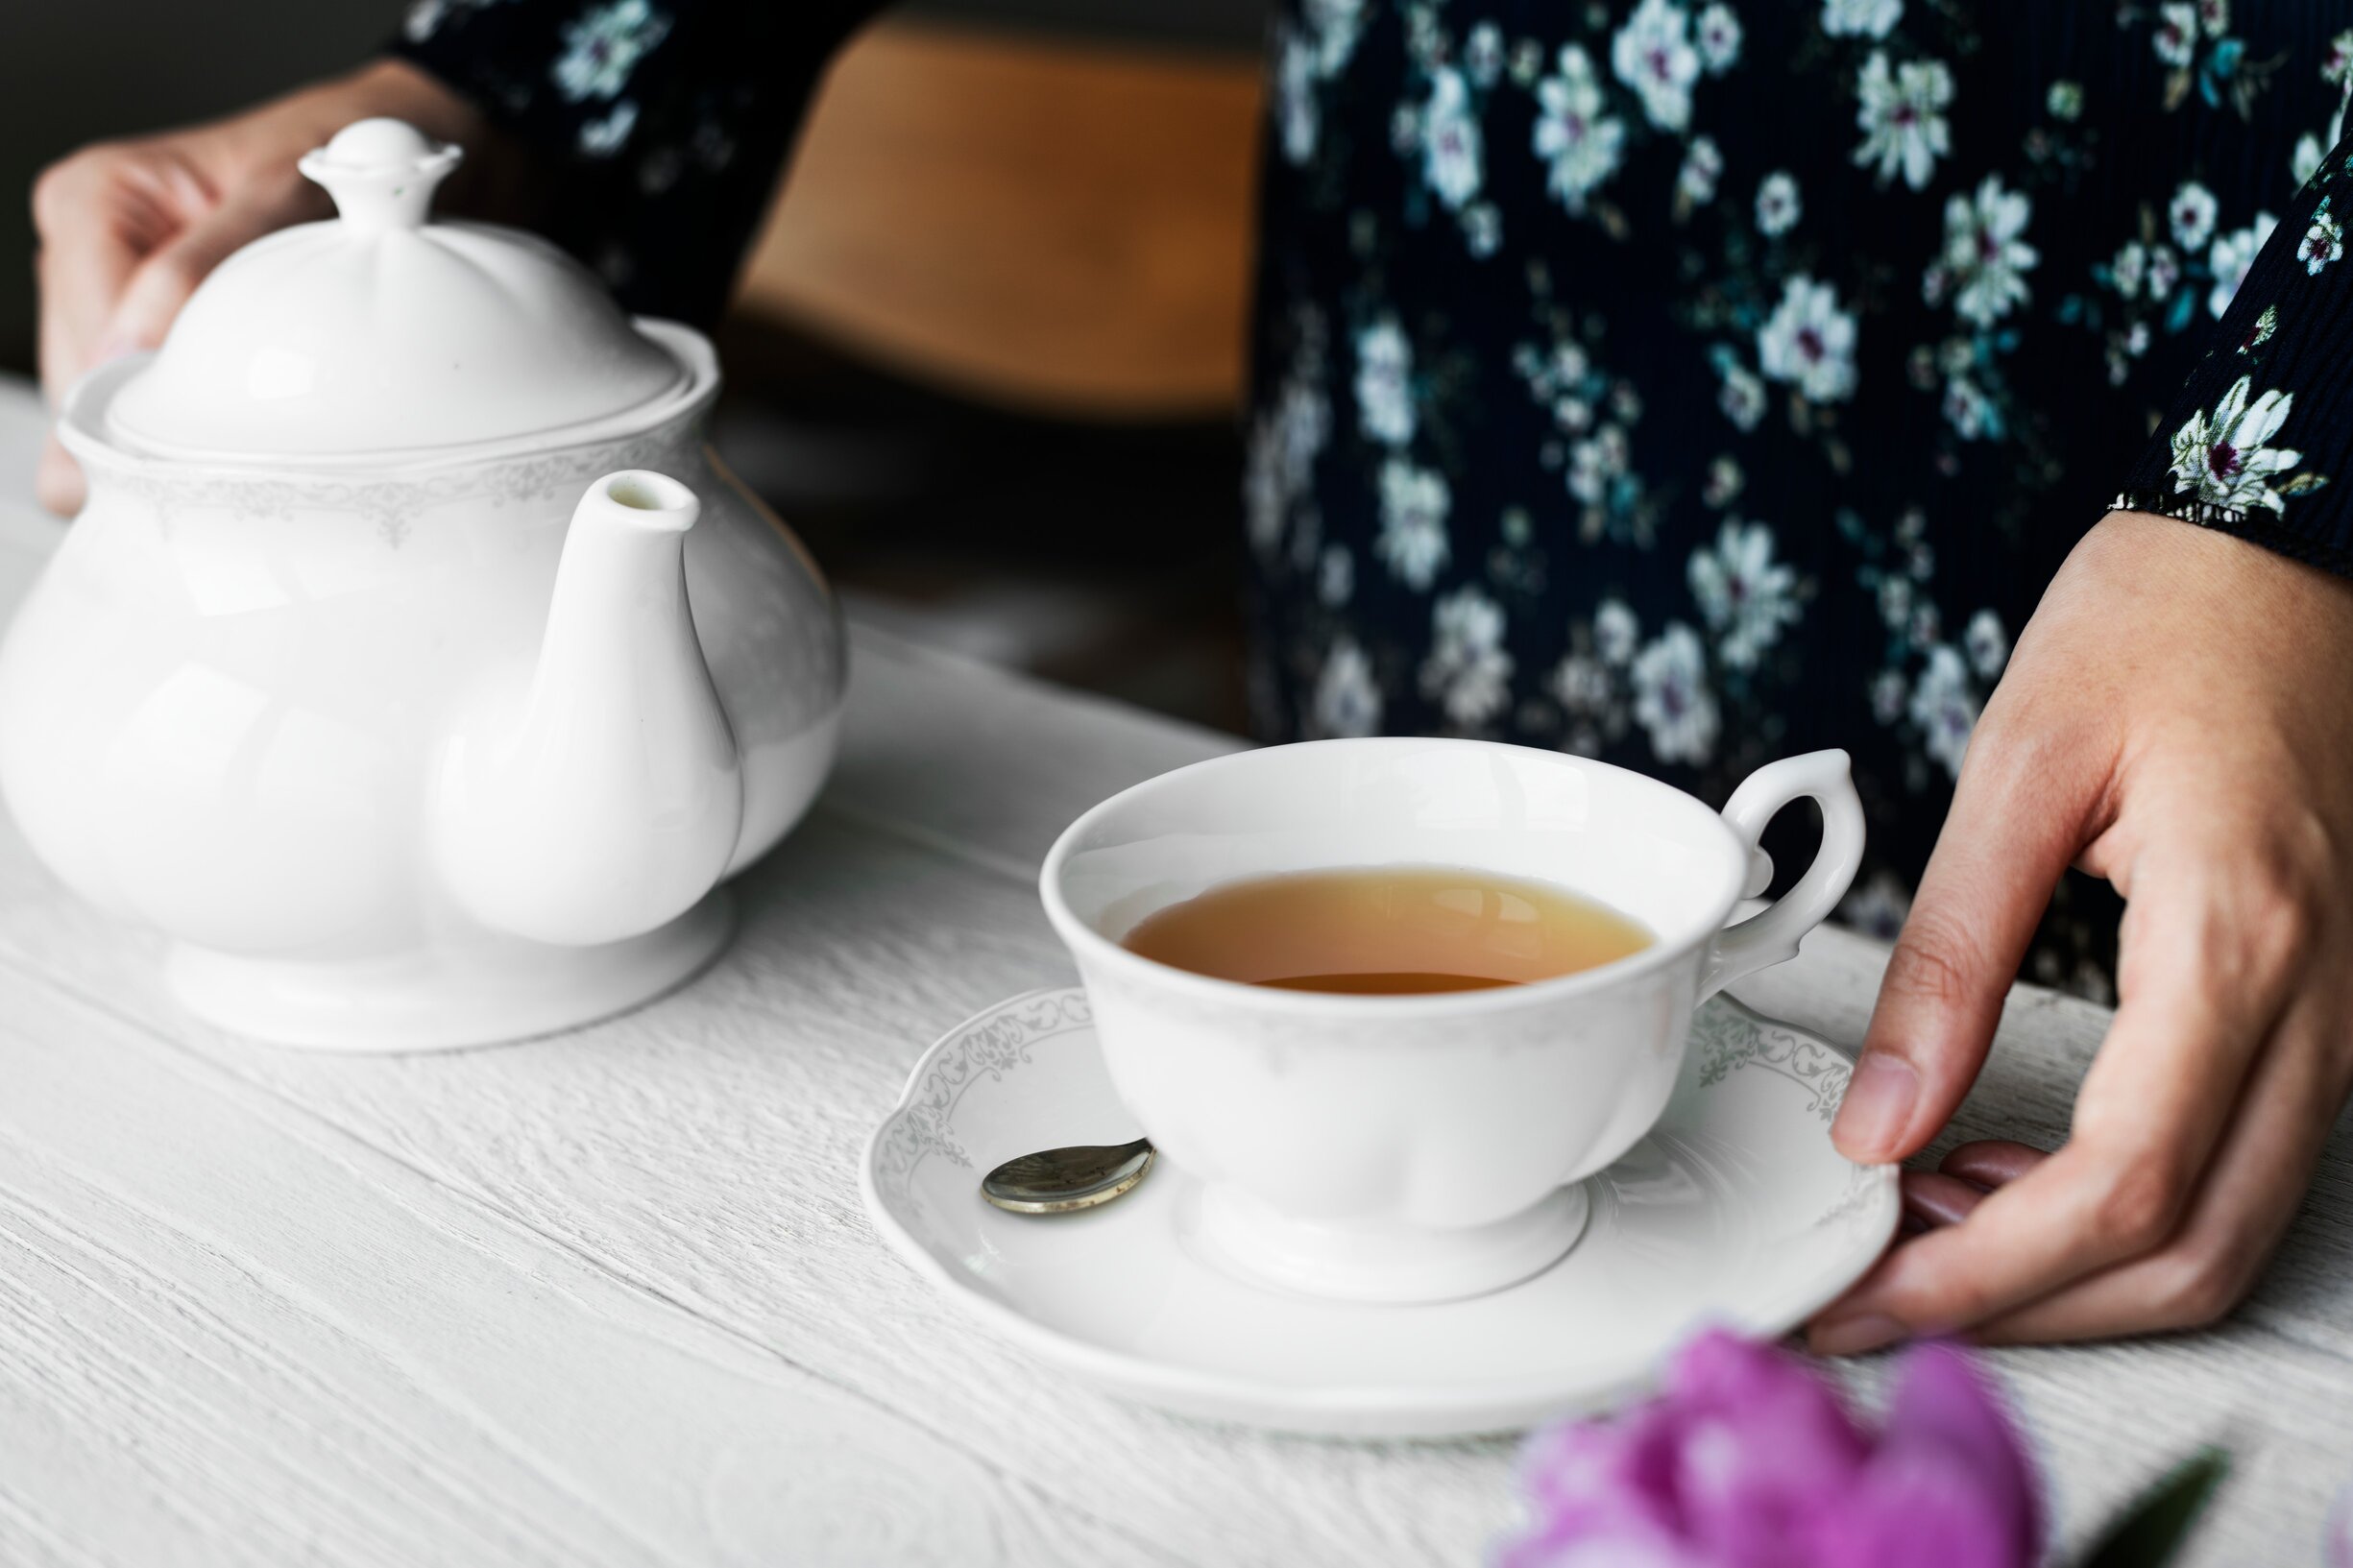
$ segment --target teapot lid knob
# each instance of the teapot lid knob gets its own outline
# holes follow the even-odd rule
[[[404,121],[379,117],[361,120],[344,128],[325,146],[303,157],[298,167],[303,175],[327,188],[349,233],[362,238],[392,229],[415,229],[424,225],[435,187],[463,158],[458,146],[434,142]]]

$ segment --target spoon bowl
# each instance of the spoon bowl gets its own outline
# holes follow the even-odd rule
[[[982,1181],[982,1194],[987,1202],[1008,1213],[1045,1215],[1073,1212],[1104,1204],[1136,1188],[1152,1167],[1155,1151],[1148,1139],[1114,1146],[1071,1146],[1021,1155],[995,1168]]]

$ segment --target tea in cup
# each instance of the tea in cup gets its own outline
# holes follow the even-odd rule
[[[1677,1080],[1693,1006],[1734,978],[1785,959],[1847,892],[1863,852],[1864,823],[1843,752],[1820,752],[1759,768],[1719,814],[1686,793],[1633,772],[1564,754],[1472,740],[1376,738],[1301,743],[1221,757],[1138,784],[1086,812],[1056,840],[1040,875],[1045,908],[1078,964],[1113,1086],[1163,1156],[1201,1183],[1188,1224],[1201,1245],[1247,1277],[1320,1295],[1368,1301],[1432,1301],[1480,1294],[1542,1271],[1573,1246],[1589,1216],[1581,1182],[1623,1154],[1658,1122]],[[1825,828],[1816,859],[1784,898],[1727,929],[1735,903],[1762,892],[1771,871],[1756,841],[1780,808],[1804,796],[1819,802]]]

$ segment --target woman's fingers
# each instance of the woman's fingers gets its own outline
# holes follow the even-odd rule
[[[1855,1160],[1876,1164],[1904,1158],[1927,1143],[1960,1104],[1983,1061],[2006,994],[2057,880],[2078,852],[2103,763],[2096,770],[2065,754],[2013,739],[1990,712],[1972,746],[1947,819],[1886,972],[1864,1047],[1831,1134],[1840,1150]]]
[[[2183,843],[2178,870],[2139,875],[2127,922],[2123,1003],[2083,1087],[2069,1145],[1978,1202],[1963,1222],[1907,1242],[1812,1326],[1812,1342],[1825,1353],[1853,1353],[1909,1335],[1958,1331],[2003,1316],[2109,1266],[2156,1252],[2171,1239],[2199,1185],[2262,1043],[2278,1022],[2302,947],[2265,931],[2283,952],[2257,956],[2261,942],[2244,899],[2220,890],[2232,860],[2195,853]]]
[[[191,294],[219,264],[237,250],[285,225],[291,218],[286,192],[274,181],[265,187],[250,187],[235,193],[139,263],[128,280],[106,329],[109,342],[124,349],[158,347]]]
[[[54,400],[89,367],[140,254],[136,245],[139,224],[125,207],[133,201],[109,159],[119,155],[92,151],[46,170],[35,185],[34,210],[39,244],[36,268],[40,305],[38,349],[43,384]]]
[[[1983,1140],[1965,1143],[1949,1151],[1939,1163],[1940,1171],[1989,1192],[2021,1177],[2050,1157],[2047,1151],[2011,1140]]]
[[[191,170],[167,156],[137,147],[102,146],[75,155],[45,172],[35,186],[34,206],[40,246],[36,266],[40,301],[39,351],[42,383],[54,406],[87,371],[133,345],[120,337],[114,323],[127,292],[148,259],[213,204],[209,193]],[[36,474],[36,493],[47,509],[63,516],[79,512],[85,490],[81,470],[53,435],[45,445]]]
[[[2244,1296],[2289,1225],[2343,1102],[2346,1072],[2333,1044],[2347,1025],[2328,1003],[2309,999],[2295,1009],[2259,1061],[2242,1108],[2176,1234],[2158,1251],[2098,1273],[1977,1327],[1972,1337],[1990,1343],[2069,1340],[2203,1326],[2220,1318]]]
[[[1987,1190],[1941,1172],[1906,1171],[1902,1176],[1902,1196],[1905,1217],[1920,1221],[1925,1229],[1960,1223],[1987,1195]]]
[[[1993,1191],[2021,1176],[2047,1157],[2044,1151],[2010,1141],[1983,1141],[1960,1145],[1945,1156],[1936,1171],[1905,1170],[1901,1177],[1905,1215],[1924,1230],[1960,1223]]]

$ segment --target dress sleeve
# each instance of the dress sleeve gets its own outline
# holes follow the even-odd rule
[[[534,225],[604,276],[628,309],[709,326],[723,309],[741,257],[753,238],[804,110],[834,50],[878,8],[875,0],[415,0],[389,49],[462,94],[537,155]]]
[[[2353,265],[2345,259],[2345,226],[2353,214],[2353,136],[2330,152],[2270,232],[2220,237],[2216,244],[2217,288],[2223,288],[2230,245],[2260,246],[2211,344],[2111,506],[2167,515],[2237,535],[2341,575],[2353,575]]]

